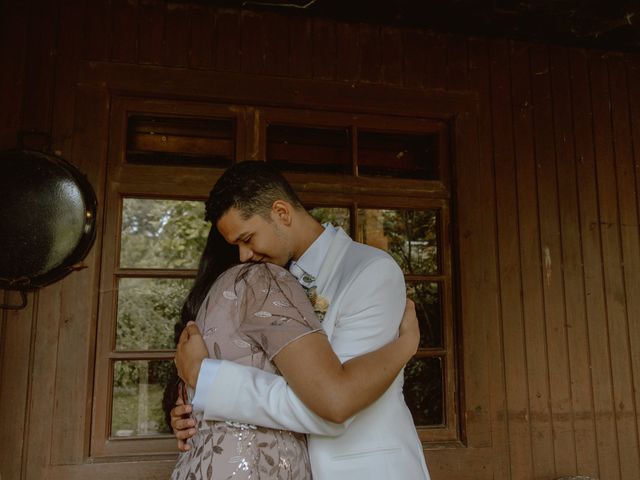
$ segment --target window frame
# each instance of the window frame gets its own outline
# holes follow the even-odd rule
[[[214,167],[130,164],[126,162],[127,138],[127,121],[130,115],[146,114],[163,116],[229,118],[235,120],[236,134],[235,162],[244,154],[246,146],[245,110],[234,106],[185,101],[147,99],[134,97],[113,97],[109,125],[110,138],[108,156],[104,239],[101,257],[100,292],[98,315],[92,422],[90,450],[93,457],[120,457],[145,454],[168,455],[175,451],[175,438],[165,435],[154,435],[135,437],[115,437],[110,435],[112,410],[113,378],[113,362],[120,360],[167,360],[173,357],[173,350],[117,351],[115,347],[118,279],[123,277],[166,278],[195,278],[196,269],[148,269],[119,267],[123,198],[156,198],[179,200],[203,200],[217,177],[224,171]]]
[[[151,360],[172,358],[173,350],[115,352],[115,340],[118,278],[132,276],[154,278],[192,278],[196,270],[122,269],[118,266],[123,197],[187,200],[203,200],[223,170],[214,167],[127,164],[125,160],[127,121],[129,115],[140,114],[234,118],[236,127],[235,161],[244,158],[265,161],[266,145],[266,128],[271,123],[285,122],[290,125],[339,127],[348,125],[353,138],[357,138],[358,128],[406,133],[423,133],[425,126],[430,133],[436,125],[440,136],[439,180],[421,180],[347,176],[337,183],[335,175],[315,175],[311,182],[308,173],[284,173],[304,203],[319,207],[346,207],[350,209],[351,235],[356,234],[359,208],[425,209],[432,205],[441,213],[439,239],[451,246],[447,255],[441,252],[442,274],[449,271],[446,288],[442,282],[443,338],[446,355],[444,366],[445,390],[449,400],[445,406],[446,427],[419,427],[419,435],[425,446],[442,443],[460,443],[462,430],[458,413],[458,377],[455,332],[456,300],[454,274],[455,247],[451,233],[451,212],[453,193],[451,178],[452,157],[449,143],[452,126],[446,121],[396,115],[362,114],[316,110],[220,104],[177,100],[159,100],[114,95],[110,112],[104,240],[101,256],[100,299],[98,315],[92,422],[90,452],[93,457],[119,457],[151,454],[171,457],[175,455],[175,439],[164,435],[127,438],[109,437],[111,406],[113,362],[117,360]],[[357,139],[352,142],[354,169],[357,156]],[[435,356],[441,351],[430,350],[424,355]]]

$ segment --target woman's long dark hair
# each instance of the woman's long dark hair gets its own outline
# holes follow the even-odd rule
[[[181,333],[189,321],[195,320],[199,310],[210,288],[221,273],[238,263],[239,259],[238,247],[227,243],[223,237],[218,231],[215,225],[211,226],[205,247],[199,262],[198,271],[193,285],[181,309],[180,321],[174,325],[174,340],[177,345]],[[178,397],[180,382],[174,363],[163,395],[163,408],[167,424],[170,428],[170,412]]]

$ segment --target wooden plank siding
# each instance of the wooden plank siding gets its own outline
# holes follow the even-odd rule
[[[509,45],[503,41],[493,41],[491,47],[491,90],[493,121],[493,133],[497,212],[497,230],[500,312],[502,339],[501,351],[505,375],[505,411],[501,413],[507,418],[507,446],[509,453],[509,478],[527,478],[533,471],[530,424],[528,373],[526,367],[526,351],[524,327],[524,309],[522,299],[522,282],[520,252],[519,210],[515,158],[515,120],[512,105],[512,89]]]
[[[114,94],[242,104],[263,100],[265,104],[327,110],[358,102],[365,114],[403,105],[391,114],[446,118],[458,142],[454,154],[453,235],[456,247],[458,376],[460,441],[424,446],[433,479],[552,479],[564,475],[588,475],[605,480],[636,480],[640,473],[640,56],[464,36],[259,11],[221,9],[201,3],[115,0],[34,0],[27,5],[10,5],[2,21],[0,53],[0,147],[14,148],[20,129],[50,133],[53,147],[88,175],[103,209],[108,182],[109,116]],[[90,450],[103,214],[100,210],[98,238],[81,271],[30,296],[27,310],[2,313],[0,331],[0,441],[0,475],[2,479],[87,478],[158,478],[170,472],[173,454],[109,460],[104,468]],[[323,105],[314,88],[334,97]]]
[[[640,65],[636,63],[627,64],[627,83],[629,90],[629,106],[631,129],[631,149],[633,169],[633,179],[635,184],[637,217],[634,219],[630,219],[631,225],[635,224],[637,228],[640,223],[640,208],[638,208],[640,197]],[[640,372],[640,322],[637,321],[638,315],[638,308],[637,304],[640,299],[636,296],[627,298],[632,311],[629,315],[630,345],[632,356],[632,369],[634,373],[634,388],[636,399],[636,408],[640,408],[640,389],[638,385],[638,372]],[[638,425],[638,431],[640,431],[640,418],[636,417],[636,421]],[[640,58],[636,56],[636,60],[640,60]]]
[[[583,258],[583,250],[580,234],[580,218],[576,172],[576,137],[573,130],[572,95],[566,95],[572,90],[569,66],[570,53],[566,48],[554,47],[550,53],[550,65],[557,179],[562,265],[560,271],[564,288],[566,351],[568,356],[569,398],[568,414],[572,421],[572,433],[575,438],[576,471],[581,472],[589,471],[598,472],[597,461],[596,436],[593,409],[592,381],[588,333],[586,319]]]
[[[538,362],[538,368],[543,368],[543,376],[547,378],[546,416],[544,423],[551,429],[546,431],[549,445],[553,445],[554,473],[567,474],[576,471],[574,430],[572,422],[567,336],[564,299],[564,286],[561,268],[564,264],[561,249],[559,210],[559,195],[557,183],[556,152],[554,133],[554,122],[551,89],[551,70],[548,47],[535,47],[531,49],[531,65],[534,142],[538,211],[538,220],[540,228],[539,249],[542,267],[541,285],[545,322],[541,324],[545,334],[546,356]]]

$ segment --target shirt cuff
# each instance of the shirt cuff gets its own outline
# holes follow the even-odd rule
[[[194,412],[203,412],[205,409],[206,401],[212,390],[214,380],[221,362],[220,360],[214,359],[204,359],[202,362],[192,403],[192,408]]]

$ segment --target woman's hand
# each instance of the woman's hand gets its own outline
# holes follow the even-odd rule
[[[416,353],[419,345],[420,337],[419,325],[415,308],[415,303],[407,297],[405,309],[399,328],[399,336],[407,350],[409,360]]]
[[[187,441],[190,438],[196,433],[195,426],[196,425],[195,421],[191,416],[193,406],[184,404],[182,399],[179,396],[174,407],[171,411],[171,426],[177,440],[178,450],[185,452],[191,448]]]

